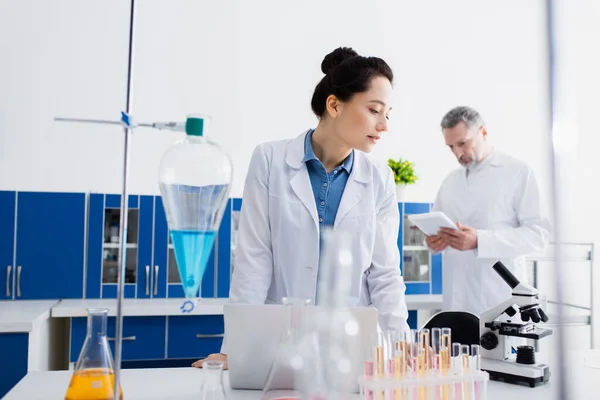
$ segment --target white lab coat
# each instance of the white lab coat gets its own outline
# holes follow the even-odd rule
[[[229,299],[234,303],[279,303],[283,297],[306,298],[315,301],[319,254],[319,226],[316,205],[306,165],[303,161],[305,133],[293,139],[261,144],[254,150],[246,177]],[[397,242],[399,227],[399,213],[392,172],[387,166],[378,166],[363,153],[355,151],[354,163],[341,200],[333,228],[353,232],[354,268],[347,306],[372,306],[378,309],[380,329],[401,330],[408,329],[407,321],[408,313],[405,301],[405,285],[399,269],[400,257]]]
[[[541,250],[547,245],[550,235],[550,224],[542,209],[538,185],[532,170],[524,163],[495,149],[483,162],[468,172],[463,166],[449,174],[443,182],[437,194],[433,210],[442,211],[452,220],[477,229],[478,246],[477,250],[459,251],[449,248],[443,252],[442,260],[443,288],[443,310],[468,311],[478,315],[511,296],[511,289],[491,267],[499,260],[522,281],[526,281],[525,258],[527,254]]]

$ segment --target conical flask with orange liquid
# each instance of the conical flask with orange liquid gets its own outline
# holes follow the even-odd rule
[[[64,400],[114,400],[114,363],[112,355],[106,335],[107,319],[108,309],[88,309],[87,335],[77,362]],[[119,399],[122,400],[123,396],[121,388],[119,388]]]

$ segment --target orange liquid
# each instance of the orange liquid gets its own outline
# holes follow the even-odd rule
[[[73,375],[64,400],[113,400],[114,388],[114,372],[111,370],[97,368],[99,369],[87,369],[75,371]],[[119,399],[123,399],[122,389],[119,387]]]

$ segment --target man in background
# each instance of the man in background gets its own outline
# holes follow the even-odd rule
[[[520,280],[525,280],[525,255],[546,248],[550,235],[550,222],[542,215],[538,184],[531,169],[523,162],[495,149],[490,143],[487,129],[479,113],[470,107],[456,107],[448,112],[440,122],[445,143],[456,157],[461,166],[446,177],[438,191],[432,211],[441,211],[457,224],[458,230],[442,228],[438,234],[426,238],[427,247],[434,253],[443,252],[443,309],[472,312],[477,315],[510,297],[511,289],[491,267],[499,260]]]

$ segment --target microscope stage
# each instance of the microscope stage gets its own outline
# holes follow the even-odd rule
[[[493,331],[498,331],[497,334],[501,335],[534,339],[540,339],[552,334],[552,329],[540,328],[530,323],[528,324],[521,324],[506,322],[495,322],[485,324],[485,326]]]

